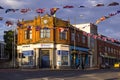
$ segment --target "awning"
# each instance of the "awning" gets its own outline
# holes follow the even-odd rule
[[[92,54],[88,51],[91,50],[89,48],[79,47],[70,46],[70,50],[74,50],[75,48],[75,51],[79,52],[80,50],[80,54]]]
[[[76,47],[74,48],[74,46],[70,46],[70,50],[74,50],[75,48],[75,50],[80,51],[89,51],[89,48],[80,47]]]

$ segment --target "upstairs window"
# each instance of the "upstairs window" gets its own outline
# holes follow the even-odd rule
[[[40,29],[40,35],[41,33],[40,37],[43,38],[50,38],[50,29],[46,27],[42,29]]]
[[[71,33],[71,41],[75,41],[75,33]]]
[[[80,34],[77,34],[78,42],[80,42]]]
[[[107,52],[107,47],[105,45],[105,52]]]
[[[82,39],[82,43],[84,43],[85,45],[86,39],[86,38],[83,34]]]
[[[59,28],[59,30],[60,40],[67,40],[67,30],[66,30],[63,28]]]
[[[32,31],[30,30],[26,30],[25,33],[25,39],[32,39]]]

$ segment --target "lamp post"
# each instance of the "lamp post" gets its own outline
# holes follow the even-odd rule
[[[75,21],[74,34],[74,51],[72,52],[73,54],[74,66],[75,68],[76,59],[75,61],[76,57],[76,52],[77,54],[76,49],[76,36],[75,38],[76,34],[76,29],[75,31],[76,23],[76,18],[75,16]]]
[[[56,54],[56,20],[55,13],[53,17],[54,19],[54,23],[53,27],[54,25],[53,33],[53,37],[54,35],[53,40],[53,60],[52,65],[52,69],[55,69],[55,60],[56,56],[55,58]]]
[[[16,41],[15,43],[16,39],[16,36],[15,38],[16,34],[16,27],[14,23],[13,28],[13,36],[12,49],[12,58],[13,68],[17,67],[16,66]]]

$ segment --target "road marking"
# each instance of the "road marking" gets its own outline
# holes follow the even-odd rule
[[[33,79],[25,79],[28,80],[65,80],[61,78],[48,78],[50,79],[46,78],[35,78]]]
[[[88,77],[91,78],[93,79],[91,80],[101,80],[101,78],[95,76],[95,74],[91,74],[87,75],[83,75]]]
[[[65,79],[59,78],[53,78],[56,80],[63,80]],[[52,78],[52,80],[53,80],[53,79]]]
[[[48,80],[48,78],[41,78],[43,79],[39,79],[42,80]]]

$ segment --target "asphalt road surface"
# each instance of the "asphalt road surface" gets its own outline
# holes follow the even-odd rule
[[[46,70],[42,69],[44,70],[34,69],[0,69],[0,80],[120,80],[120,69],[102,69],[86,70]]]

